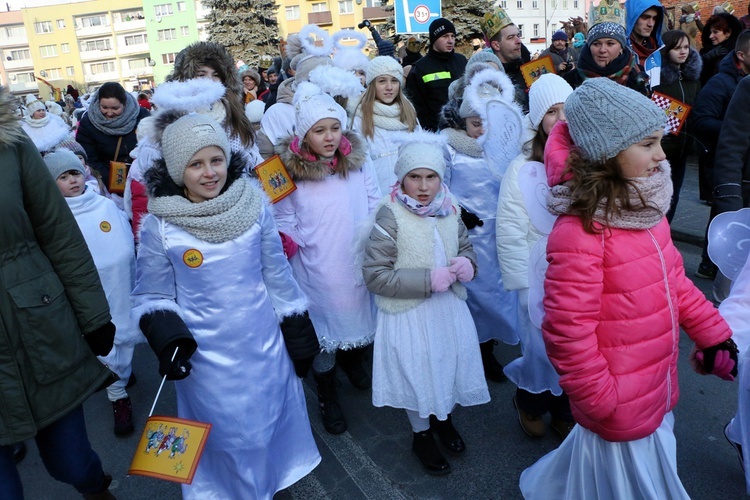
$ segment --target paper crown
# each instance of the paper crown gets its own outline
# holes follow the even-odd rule
[[[733,15],[735,9],[734,8],[731,4],[730,2],[725,2],[718,6],[716,6],[722,8],[724,12],[728,13]]]
[[[493,13],[485,13],[483,18],[480,22],[480,26],[487,40],[491,40],[496,35],[506,26],[513,24],[513,22],[506,12],[501,8],[498,7]]]
[[[592,5],[589,17],[591,26],[605,22],[612,22],[620,25],[624,27],[626,26],[626,19],[625,8],[619,4],[617,0],[603,0],[596,6]]]

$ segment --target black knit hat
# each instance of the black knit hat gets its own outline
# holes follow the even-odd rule
[[[452,22],[444,18],[437,18],[430,24],[429,29],[429,41],[431,46],[436,40],[446,34],[451,33],[456,34],[455,28]]]

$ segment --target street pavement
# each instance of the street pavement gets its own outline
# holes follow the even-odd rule
[[[518,483],[520,472],[559,445],[559,438],[550,430],[544,438],[530,439],[520,428],[511,401],[515,388],[511,383],[489,383],[491,402],[482,406],[456,409],[453,421],[467,443],[467,452],[461,457],[447,457],[453,466],[451,475],[437,478],[426,475],[411,452],[411,430],[403,410],[372,407],[370,391],[358,391],[340,374],[339,396],[349,425],[347,433],[336,436],[325,433],[319,418],[314,386],[311,378],[304,382],[313,432],[323,459],[312,473],[288,489],[277,494],[275,499],[521,499]],[[680,401],[675,410],[678,470],[687,491],[692,498],[706,500],[746,497],[744,477],[733,448],[726,443],[721,429],[736,411],[737,384],[695,374],[686,361],[693,345],[683,333],[680,344]],[[137,430],[134,436],[119,439],[112,434],[112,409],[103,391],[94,395],[84,404],[89,436],[107,471],[115,477],[111,490],[119,499],[180,499],[180,486],[169,482],[126,474],[159,383],[156,360],[147,345],[137,347],[134,363],[139,382],[129,390],[133,402]],[[706,293],[711,282],[692,277],[700,259],[700,245],[710,209],[697,199],[697,166],[690,164],[673,226],[673,237],[684,258],[688,276]],[[29,443],[29,454],[19,467],[27,499],[62,500],[80,498],[73,489],[49,478],[42,465],[32,439]],[[174,391],[171,383],[167,383],[154,414],[176,415]],[[497,346],[496,354],[505,365],[520,354],[519,346]]]

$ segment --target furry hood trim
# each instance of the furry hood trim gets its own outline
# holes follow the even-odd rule
[[[238,95],[242,95],[242,84],[238,73],[235,68],[234,59],[224,46],[216,42],[200,41],[189,45],[179,52],[175,60],[173,72],[167,76],[166,81],[184,81],[196,78],[199,67],[209,63],[220,72],[226,87]]]
[[[169,174],[164,158],[158,158],[144,173],[144,178],[149,198],[153,198],[167,196],[184,196],[184,190],[176,184]],[[225,192],[231,185],[235,181],[244,174],[247,161],[247,158],[244,152],[239,150],[232,150],[230,162],[227,166],[227,181],[221,192]]]
[[[691,47],[688,57],[682,69],[682,73],[687,81],[695,81],[699,80],[703,63],[700,55],[697,50]],[[660,75],[661,80],[660,84],[671,85],[680,79],[680,72],[676,66],[672,64],[662,64]]]
[[[23,138],[24,134],[22,130],[20,121],[18,117],[15,113],[15,103],[13,95],[9,92],[8,87],[0,86],[0,148],[4,148],[9,147],[18,142]]]
[[[513,105],[515,93],[515,88],[511,80],[505,73],[492,69],[484,69],[472,76],[469,84],[464,91],[464,99],[468,101],[472,109],[476,110],[482,119],[486,120],[486,115],[487,103],[492,100],[501,100]]]
[[[179,111],[188,112],[202,110],[210,110],[212,106],[224,96],[226,89],[221,83],[205,78],[194,78],[189,80],[179,81],[170,81],[159,85],[154,94],[152,100],[159,111]]]
[[[294,181],[320,181],[332,174],[328,162],[318,160],[306,161],[291,151],[290,145],[296,136],[292,135],[280,141],[275,147],[275,153],[279,155],[286,168]],[[344,131],[342,135],[348,139],[352,146],[351,151],[343,165],[338,165],[336,171],[341,177],[347,177],[349,172],[361,170],[368,157],[367,148],[365,142],[360,135],[352,131]]]

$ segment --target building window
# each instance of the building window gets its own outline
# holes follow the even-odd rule
[[[163,64],[172,64],[174,63],[176,54],[174,53],[170,53],[166,54],[162,54],[162,60]]]
[[[70,47],[69,43],[62,43],[61,46],[61,52],[64,53],[70,53]]]
[[[73,66],[69,66],[67,67],[66,68],[66,76],[74,76],[75,72],[75,71]]]
[[[45,22],[40,22],[34,23],[34,27],[36,34],[52,33],[52,25],[50,21],[43,21]]]
[[[285,8],[286,20],[296,20],[300,19],[300,9],[298,5],[296,6],[289,6]]]
[[[538,5],[538,0],[532,0],[532,9],[538,10],[539,6]]]
[[[312,3],[312,12],[315,13],[323,12],[327,12],[329,11],[328,6],[326,2],[320,2],[316,3]]]
[[[579,4],[578,0],[573,0],[573,7],[574,9],[578,9],[578,4]]]
[[[517,0],[517,8],[519,9],[523,9],[523,0]]]
[[[557,7],[557,0],[551,0],[551,7],[552,9],[556,9]]]
[[[130,35],[124,37],[124,42],[126,46],[142,45],[147,43],[147,34],[139,34],[137,35]]]
[[[64,29],[65,27],[65,20],[63,19],[59,19],[56,21],[56,25],[58,29]]]
[[[46,74],[46,79],[51,80],[57,80],[61,79],[62,75],[61,74],[61,68],[54,68],[50,69],[46,69],[42,71]]]
[[[148,64],[146,59],[131,59],[133,60],[128,60],[128,65],[129,69],[139,69],[147,67]]]
[[[189,27],[187,26],[181,26],[180,28],[181,36],[189,36]]]
[[[501,0],[500,3],[500,7],[504,9],[507,9],[507,0]]]
[[[23,26],[13,26],[9,27],[5,27],[3,32],[4,36],[3,38],[9,39],[18,38],[25,38],[25,30]]]
[[[83,17],[78,19],[80,27],[85,28],[93,27],[108,26],[110,25],[108,15],[99,15],[97,16]]]
[[[523,26],[524,25],[520,24],[518,25],[517,25],[519,32],[519,38],[523,38],[524,37],[523,30]]]
[[[10,59],[14,61],[19,60],[26,60],[31,59],[30,49],[19,49],[17,50],[12,50],[5,53]]]
[[[45,58],[54,57],[58,55],[56,45],[44,45],[40,47],[41,58]]]
[[[339,10],[339,14],[352,14],[353,12],[353,4],[352,0],[344,0],[338,2]]]
[[[551,32],[554,33],[557,31],[557,27],[556,23],[553,23],[551,26]]]
[[[533,34],[534,38],[537,38],[539,35],[539,24],[534,24],[533,27]]]
[[[121,22],[128,22],[138,20],[143,20],[144,18],[142,10],[133,10],[129,11],[125,11],[113,14],[115,19]]]
[[[115,72],[115,64],[111,61],[107,61],[109,62],[96,63],[90,64],[90,71],[92,75],[103,73],[108,73]]]
[[[18,83],[31,83],[35,81],[35,76],[34,78],[33,73],[19,73],[10,76],[16,76],[15,81]],[[13,80],[13,78],[10,79]]]
[[[103,51],[112,49],[111,39],[101,39],[97,40],[82,41],[80,45],[80,49],[82,52],[98,50]]]
[[[157,30],[157,40],[162,41],[173,40],[177,38],[176,29],[172,28],[171,29]]]
[[[366,7],[371,7],[369,8],[376,7],[381,7],[383,6],[383,2],[380,0],[366,0]]]
[[[170,4],[160,4],[154,6],[155,15],[158,17],[169,16],[173,14],[172,5]]]
[[[567,0],[562,0],[562,9],[566,9],[568,8],[568,4]]]
[[[184,1],[178,1],[177,4],[177,11],[180,12],[185,12],[186,10],[186,2]]]

